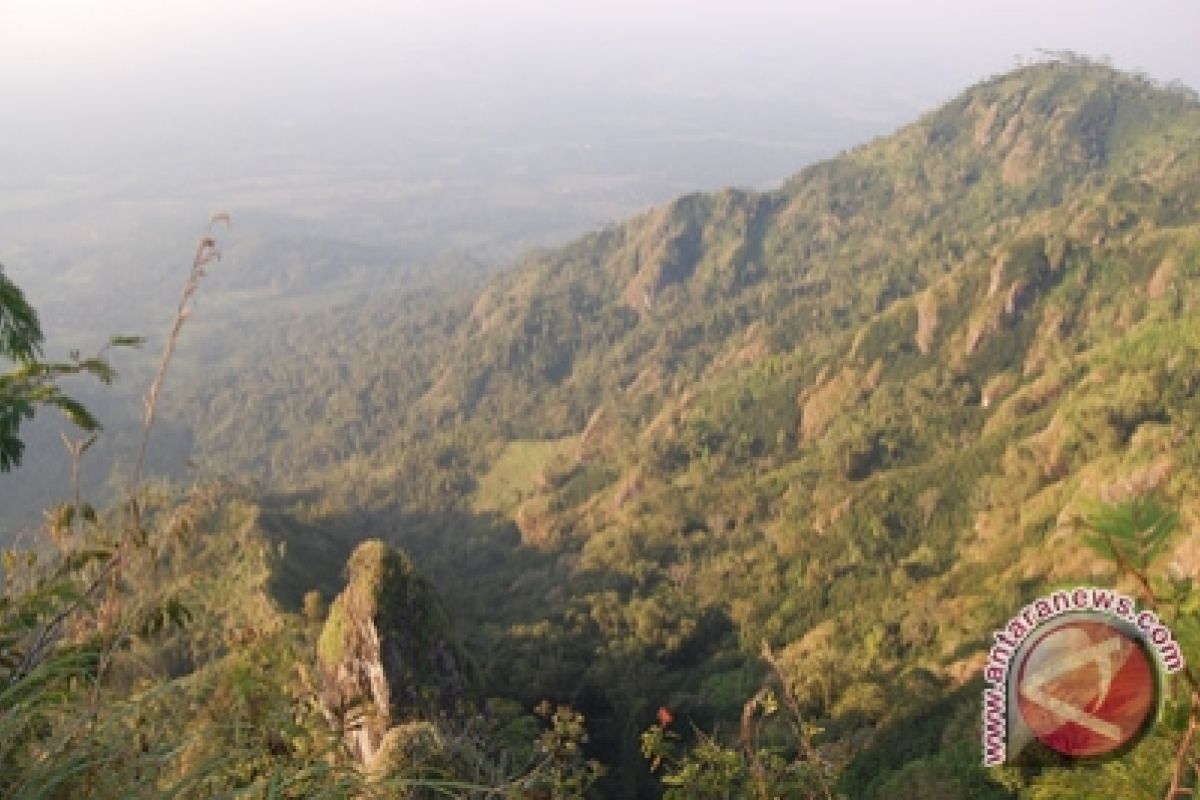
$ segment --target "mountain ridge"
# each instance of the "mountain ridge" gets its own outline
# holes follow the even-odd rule
[[[1011,796],[978,762],[975,684],[986,635],[1040,588],[1072,580],[1116,581],[1116,575],[1079,546],[1073,524],[1083,502],[1158,492],[1177,504],[1189,530],[1168,556],[1179,569],[1197,571],[1200,451],[1193,443],[1200,330],[1191,319],[1200,301],[1200,108],[1194,96],[1092,64],[1051,62],[990,79],[899,131],[804,170],[774,191],[690,195],[554,250],[536,252],[474,294],[434,300],[381,298],[365,308],[362,322],[341,318],[285,334],[223,376],[180,389],[172,398],[197,425],[203,455],[236,471],[265,467],[272,484],[315,490],[289,506],[297,531],[341,541],[377,537],[404,545],[447,597],[490,691],[530,707],[546,698],[576,704],[593,723],[594,750],[621,767],[606,790],[631,796],[650,790],[636,739],[660,705],[706,730],[734,724],[765,675],[759,645],[769,642],[805,711],[824,726],[829,744],[851,744],[845,790],[855,797],[930,796],[913,787],[936,785],[948,796]],[[914,715],[924,720],[902,754],[880,751]],[[269,407],[255,399],[283,390],[297,401]],[[298,366],[283,357],[297,346],[314,356]],[[1037,773],[1012,779],[1036,793]]]
[[[1200,149],[1196,98],[1094,65],[1049,63],[992,78],[898,132],[807,169],[773,192],[728,191],[682,198],[555,250],[535,252],[486,286],[440,336],[428,381],[391,431],[357,436],[380,443],[322,482],[328,507],[358,507],[366,517],[400,512],[407,524],[381,523],[461,605],[470,646],[492,654],[485,668],[496,690],[534,704],[534,693],[578,700],[600,726],[600,746],[637,774],[627,735],[654,702],[667,703],[704,727],[737,717],[757,677],[760,640],[773,642],[799,693],[838,740],[863,728],[883,731],[920,707],[919,697],[959,697],[937,737],[955,728],[954,758],[973,763],[972,700],[953,691],[974,681],[986,633],[1043,585],[1111,575],[1076,543],[1072,525],[1081,501],[1155,490],[1180,503],[1184,519],[1200,519],[1189,490],[1199,483],[1189,360],[1200,341],[1188,319],[1200,273]],[[857,777],[856,796],[875,796],[903,775],[947,769],[933,745],[897,772]],[[1171,554],[1180,570],[1196,570],[1194,532]],[[854,666],[830,674],[837,650]]]

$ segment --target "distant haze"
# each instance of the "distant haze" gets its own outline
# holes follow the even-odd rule
[[[1200,59],[1195,48],[1200,6],[1192,1],[939,2],[735,2],[651,0],[585,3],[542,0],[503,0],[286,2],[282,0],[53,0],[6,0],[0,6],[1,165],[6,173],[113,166],[154,165],[161,159],[206,155],[223,164],[246,148],[278,157],[325,155],[389,157],[388,138],[498,132],[511,136],[545,137],[544,127],[573,128],[584,138],[592,117],[610,116],[624,105],[641,112],[657,99],[691,108],[696,119],[680,119],[674,127],[704,129],[725,115],[723,132],[795,135],[762,109],[803,99],[875,123],[880,132],[1040,47],[1111,56],[1116,66],[1200,86]],[[542,95],[542,113],[519,124]]]
[[[272,237],[308,237],[385,248],[382,260],[412,265],[451,254],[500,265],[532,244],[551,244],[683,193],[727,186],[768,187],[810,163],[894,129],[987,75],[1002,72],[1044,48],[1111,57],[1115,66],[1200,86],[1200,3],[1083,0],[764,2],[489,0],[300,2],[276,0],[0,0],[0,258],[58,330],[142,326],[135,312],[170,306],[146,287],[177,285],[171,276],[209,212],[228,209],[235,217],[235,235],[250,234],[275,254]],[[243,273],[267,270],[257,261],[230,265]],[[278,271],[262,281],[279,286]]]

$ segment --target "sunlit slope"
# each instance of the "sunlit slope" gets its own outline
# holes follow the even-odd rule
[[[703,726],[734,723],[758,676],[756,654],[764,638],[780,651],[812,712],[826,720],[832,736],[860,743],[975,677],[987,632],[1047,582],[1103,577],[1078,546],[1068,524],[1080,500],[1158,490],[1179,504],[1189,525],[1200,511],[1195,389],[1200,381],[1200,109],[1194,97],[1095,65],[1035,65],[984,83],[897,133],[805,170],[774,192],[692,195],[554,251],[535,252],[474,296],[448,296],[392,309],[392,300],[299,325],[272,348],[248,351],[243,372],[193,388],[190,413],[206,456],[235,469],[258,469],[279,484],[317,489],[300,512],[352,537],[382,531],[409,545],[464,619],[497,692],[535,702],[543,695],[582,699],[611,747],[628,758],[628,737],[655,706],[667,702]],[[869,796],[896,766],[949,746],[973,764],[974,733],[965,704],[904,754],[860,779],[855,796]],[[1171,555],[1185,572],[1196,572],[1200,541],[1184,533]]]

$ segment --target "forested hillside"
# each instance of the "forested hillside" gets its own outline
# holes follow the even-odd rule
[[[165,400],[167,422],[192,430],[198,462],[212,472],[255,479],[256,523],[278,551],[271,585],[275,601],[296,612],[309,588],[334,599],[345,557],[364,538],[401,545],[436,586],[478,675],[481,696],[517,701],[527,711],[547,699],[582,712],[590,738],[586,752],[608,766],[596,796],[655,796],[663,789],[640,735],[667,711],[685,742],[736,743],[745,707],[769,678],[784,683],[846,798],[1097,796],[1093,786],[1124,786],[1114,796],[1162,797],[1158,781],[1121,783],[1132,774],[1169,776],[1167,734],[1152,737],[1118,762],[1064,773],[1032,767],[987,772],[979,764],[980,671],[991,631],[1043,590],[1084,580],[1119,584],[1117,570],[1082,546],[1076,521],[1087,506],[1155,493],[1180,511],[1182,526],[1154,570],[1189,577],[1200,573],[1200,405],[1200,104],[1193,93],[1075,60],[1034,65],[985,82],[898,132],[806,169],[774,191],[690,195],[555,250],[534,252],[477,291],[422,286],[299,317],[214,371],[179,376]],[[1200,657],[1194,618],[1177,630],[1188,652]]]

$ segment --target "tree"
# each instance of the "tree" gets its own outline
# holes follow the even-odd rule
[[[41,356],[44,336],[38,316],[21,291],[4,273],[0,265],[0,366],[7,368],[0,375],[0,472],[7,472],[20,465],[25,445],[18,435],[21,424],[31,419],[39,406],[57,407],[74,425],[89,433],[98,431],[101,425],[85,407],[62,390],[58,382],[65,376],[90,374],[108,385],[116,375],[102,354],[84,359],[75,351],[67,361],[44,361]],[[135,337],[114,337],[107,346],[136,346],[141,340]]]

